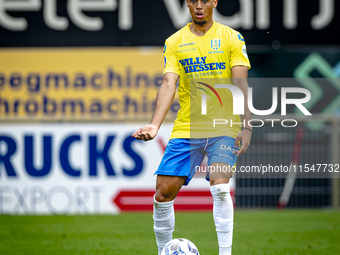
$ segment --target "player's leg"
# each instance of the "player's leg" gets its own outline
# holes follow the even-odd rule
[[[234,211],[233,204],[230,193],[229,181],[233,173],[233,169],[231,166],[235,165],[237,157],[233,155],[234,149],[235,139],[230,137],[223,137],[211,139],[211,146],[207,146],[208,157],[210,189],[214,200],[213,209],[213,215],[217,233],[219,249],[219,255],[227,255],[231,254],[231,250],[233,233],[233,219]]]
[[[219,255],[230,255],[231,251],[233,232],[233,204],[230,193],[229,185],[229,181],[231,176],[231,172],[222,173],[218,172],[210,173],[210,190],[214,200],[213,207],[213,214],[217,235],[218,239],[219,251]],[[224,163],[217,162],[210,164],[210,170],[213,166],[216,169],[220,167],[226,169],[231,169],[229,165]]]
[[[159,252],[160,253],[166,243],[172,239],[172,233],[174,229],[175,220],[173,204],[176,196],[182,185],[187,185],[191,179],[194,173],[191,172],[191,164],[203,159],[203,155],[196,153],[196,149],[201,147],[193,145],[190,139],[171,139],[168,144],[165,151],[161,162],[155,174],[157,174],[156,191],[154,198],[154,229]]]
[[[174,200],[178,193],[180,189],[183,185],[187,178],[186,176],[173,176],[161,175],[157,175],[156,184],[155,200],[159,202],[168,202]]]
[[[154,198],[154,208],[153,212],[154,224],[154,231],[156,236],[156,240],[158,248],[158,253],[160,254],[166,243],[172,240],[172,234],[174,230],[175,225],[175,221],[174,206],[173,207],[174,200],[180,189],[188,177],[174,176],[157,175],[156,186],[156,192]]]

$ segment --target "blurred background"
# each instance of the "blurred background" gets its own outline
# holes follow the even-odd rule
[[[163,61],[162,48],[167,38],[191,20],[184,0],[155,0],[143,1],[121,0],[43,0],[12,1],[0,0],[0,214],[101,214],[131,211],[151,211],[155,182],[154,172],[157,168],[171,133],[171,129],[179,107],[177,95],[157,138],[147,143],[135,140],[130,135],[141,126],[149,123],[154,108],[156,93],[162,82]],[[268,124],[254,130],[251,145],[246,154],[239,157],[237,166],[282,165],[326,164],[328,170],[331,163],[335,170],[321,178],[299,178],[299,174],[267,177],[236,174],[233,179],[233,197],[236,208],[339,208],[339,165],[340,85],[340,39],[338,35],[340,18],[335,12],[340,9],[340,2],[335,0],[220,0],[215,13],[215,20],[239,31],[245,38],[251,65],[249,84],[254,90],[254,106],[258,109],[269,109],[272,104],[272,87],[304,87],[312,93],[312,99],[304,106],[314,115],[305,117],[299,110],[289,104],[287,116],[280,116],[280,106],[270,119],[297,119],[298,127],[285,128],[279,123],[273,127]],[[200,174],[178,196],[175,205],[178,210],[212,210],[212,199],[204,175]],[[253,116],[257,119],[267,119],[262,116]]]

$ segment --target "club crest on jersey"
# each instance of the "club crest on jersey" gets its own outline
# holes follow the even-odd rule
[[[211,42],[211,48],[214,50],[218,50],[221,46],[221,40],[219,39],[212,39]]]

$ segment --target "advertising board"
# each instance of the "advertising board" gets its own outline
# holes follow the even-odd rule
[[[96,214],[117,213],[121,211],[142,210],[152,210],[153,196],[155,189],[155,175],[153,175],[159,164],[166,144],[170,136],[172,126],[168,124],[163,125],[158,135],[154,141],[148,142],[139,141],[131,137],[132,133],[139,128],[140,124],[50,124],[14,125],[1,125],[0,132],[0,214]],[[203,178],[194,178],[188,187],[183,188],[182,193],[176,201],[177,209],[192,210],[212,209],[212,199],[209,189],[209,183]]]
[[[192,20],[184,0],[150,0],[146,2],[142,1],[118,0],[34,0],[0,0],[0,47],[33,47],[66,46],[160,46],[164,44],[165,39]],[[220,1],[215,11],[215,20],[242,33],[249,45],[270,45],[277,43],[284,45],[339,45],[340,39],[336,34],[339,17],[336,13],[340,6],[340,2],[335,0],[306,0],[302,1],[294,0],[232,0],[228,1]]]

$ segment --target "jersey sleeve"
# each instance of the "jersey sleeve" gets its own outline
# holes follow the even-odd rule
[[[163,74],[168,73],[174,73],[179,75],[179,64],[177,54],[175,50],[174,51],[174,47],[173,43],[170,43],[169,40],[166,40],[163,51],[164,59],[164,69]]]
[[[231,68],[235,66],[247,66],[249,70],[251,68],[249,60],[247,53],[245,41],[243,36],[239,33],[235,31],[232,35],[230,51],[230,66]]]

